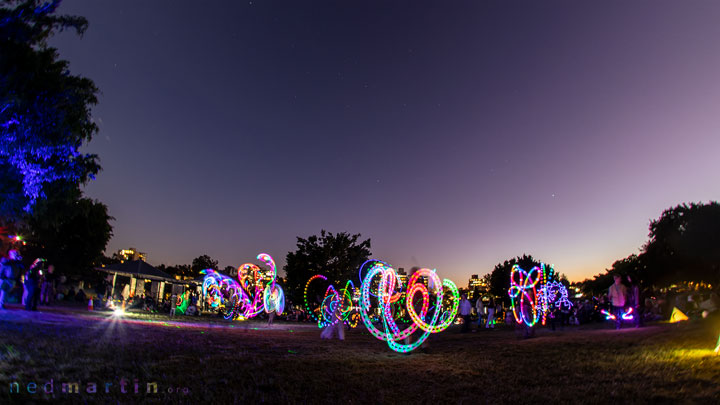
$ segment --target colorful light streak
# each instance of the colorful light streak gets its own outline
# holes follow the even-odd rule
[[[511,271],[511,285],[508,291],[515,319],[518,324],[524,323],[531,328],[539,319],[544,326],[546,322],[547,315],[553,307],[563,308],[564,307],[571,308],[573,304],[569,301],[567,288],[561,283],[557,281],[548,281],[548,276],[546,271],[545,264],[541,263],[539,267],[535,266],[528,272],[519,267],[519,265],[514,265]],[[554,274],[554,268],[550,265],[550,274]]]
[[[323,275],[319,274],[311,277],[306,284],[304,291],[304,304],[306,309],[313,319],[318,322],[318,327],[322,328],[342,322],[351,327],[356,327],[359,321],[357,315],[353,310],[352,299],[354,295],[355,288],[352,281],[347,281],[344,288],[338,291],[331,283],[326,289],[324,297],[318,307],[312,308],[308,299],[308,293],[311,283],[316,280],[323,280],[327,282],[327,277]]]
[[[411,325],[401,330],[396,321],[393,305],[402,305],[402,285],[394,269],[384,261],[373,261],[362,280],[360,308],[361,319],[370,333],[377,338],[386,342],[391,349],[400,353],[407,353],[422,345],[431,333],[437,333],[446,329],[456,317],[459,303],[459,293],[457,288],[451,280],[445,279],[441,282],[434,270],[424,268],[416,271],[408,281],[405,300],[405,306],[412,321]],[[369,312],[373,306],[371,302],[371,295],[375,298],[382,319],[383,330],[378,329],[370,318]],[[448,289],[451,293],[452,307],[448,310],[443,309],[444,288]],[[419,328],[422,332],[414,343],[399,343],[414,334]],[[379,278],[375,292],[371,292],[375,276]],[[420,280],[421,276],[427,278],[430,289]],[[416,298],[419,298],[420,309],[419,314],[415,307]],[[433,307],[430,309],[431,292],[434,296]],[[363,264],[360,273],[362,277]],[[432,313],[429,320],[428,313]]]
[[[634,317],[633,312],[633,308],[631,307],[624,311],[621,315],[621,319],[624,320],[632,320]],[[613,320],[613,321],[617,319],[617,317],[613,314],[604,309],[601,309],[600,312],[604,315],[606,316],[606,320]]]
[[[203,285],[203,293],[211,299],[210,305],[214,308],[219,308],[226,311],[224,317],[229,320],[236,319],[245,320],[256,316],[263,311],[270,313],[274,311],[279,314],[283,312],[285,304],[284,291],[276,282],[276,265],[271,256],[265,253],[261,253],[256,257],[271,269],[267,274],[271,275],[271,280],[264,284],[262,271],[258,266],[251,263],[245,263],[238,268],[238,278],[237,282],[230,277],[222,274],[212,269],[205,269],[200,273],[205,274]]]
[[[543,276],[539,267],[535,266],[528,272],[520,268],[517,264],[512,267],[510,276],[511,284],[508,293],[511,299],[511,307],[517,324],[524,323],[529,327],[535,326],[540,317],[540,312],[544,313],[545,310],[538,311],[538,298],[537,287]]]

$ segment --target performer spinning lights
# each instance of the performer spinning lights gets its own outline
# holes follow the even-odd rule
[[[331,283],[326,290],[320,306],[312,308],[308,299],[308,293],[311,283],[316,280],[322,280],[327,281],[327,277],[319,274],[311,277],[306,284],[304,292],[304,300],[305,308],[313,319],[318,322],[318,327],[321,328],[341,322],[347,323],[350,327],[354,327],[358,324],[357,314],[353,312],[352,299],[354,295],[355,288],[352,281],[347,281],[344,288],[338,291]]]
[[[203,284],[203,293],[210,297],[212,307],[223,307],[226,311],[225,319],[246,319],[254,317],[264,310],[267,314],[275,311],[279,314],[284,311],[285,300],[283,290],[276,282],[276,266],[271,256],[262,252],[256,258],[271,268],[267,274],[271,279],[267,284],[263,286],[264,277],[259,267],[251,263],[242,264],[238,269],[238,282],[227,276],[219,273],[212,269],[207,269],[200,273],[206,274]]]
[[[537,286],[541,280],[542,274],[540,270],[537,266],[532,268],[529,272],[525,271],[516,264],[512,268],[510,276],[511,285],[508,292],[511,299],[511,305],[516,322],[519,324],[524,322],[529,328],[536,324],[540,316],[540,312],[544,310],[538,311],[538,297]]]
[[[538,320],[542,319],[542,324],[545,324],[547,315],[553,306],[571,308],[573,304],[569,301],[567,288],[561,283],[557,281],[548,281],[545,266],[542,262],[540,267],[535,266],[528,273],[517,265],[514,265],[511,271],[511,285],[508,291],[511,298],[513,313],[517,323],[524,323],[531,328]],[[550,276],[554,274],[554,269],[550,265]]]
[[[398,303],[402,296],[402,285],[394,269],[384,262],[375,261],[362,279],[360,308],[361,318],[369,332],[382,341],[386,341],[392,350],[402,353],[410,352],[420,346],[428,337],[432,333],[437,333],[446,329],[453,321],[457,313],[459,302],[459,295],[457,287],[451,280],[445,279],[441,282],[435,271],[423,268],[417,271],[408,279],[405,301],[407,311],[412,321],[411,325],[403,330],[399,328],[393,315],[392,304]],[[369,315],[371,307],[371,294],[375,297],[380,310],[383,327],[382,331],[375,327]],[[443,300],[444,292],[443,287],[448,289],[452,294],[452,307],[448,310],[443,309]],[[423,332],[414,343],[404,344],[399,342],[409,337],[419,329]],[[415,308],[414,301],[419,294],[421,307],[419,313]],[[380,277],[375,293],[371,292],[375,276]],[[421,281],[421,277],[426,277],[428,281],[428,287]],[[434,294],[433,307],[430,309],[431,295]]]
[[[632,315],[633,311],[633,307],[631,307],[621,314],[621,319],[624,320],[632,320],[634,315]],[[616,320],[617,318],[615,315],[603,309],[599,310],[602,314],[606,316],[606,320]]]

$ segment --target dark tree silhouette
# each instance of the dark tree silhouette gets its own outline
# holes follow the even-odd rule
[[[201,255],[193,260],[189,270],[191,271],[189,275],[195,278],[199,276],[201,271],[208,268],[218,270],[218,261],[213,259],[207,255]]]
[[[286,274],[286,285],[289,293],[295,302],[302,302],[303,291],[305,284],[312,275],[321,274],[328,276],[328,280],[341,288],[347,280],[353,280],[358,286],[360,281],[357,281],[359,268],[371,255],[370,249],[371,245],[370,239],[359,242],[360,234],[351,235],[343,232],[335,234],[322,230],[320,236],[313,235],[306,239],[297,237],[297,251],[287,253],[287,264],[283,267]]]
[[[49,263],[54,264],[57,270],[67,275],[92,276],[91,268],[102,265],[102,254],[112,234],[112,227],[109,222],[113,218],[108,215],[107,206],[97,201],[83,197],[79,189],[71,185],[64,187],[54,184],[48,198],[38,202],[27,220],[28,229],[26,239],[28,244],[24,249],[26,258],[41,257],[47,259]]]
[[[578,284],[581,290],[585,295],[592,296],[598,296],[607,293],[608,288],[615,282],[613,277],[616,273],[622,276],[630,276],[642,284],[646,284],[645,277],[646,272],[643,268],[643,264],[640,256],[634,254],[622,259],[615,261],[610,269],[603,273],[597,275]]]
[[[537,260],[530,255],[525,254],[505,261],[496,265],[490,274],[489,281],[489,293],[497,297],[501,297],[505,301],[509,301],[508,290],[510,286],[510,275],[513,265],[517,264],[524,270],[529,271],[535,266],[540,266],[541,261]]]
[[[641,253],[616,261],[606,273],[598,275],[581,283],[581,288],[585,294],[601,294],[613,283],[613,274],[628,275],[645,287],[665,287],[675,283],[694,281],[709,283],[717,288],[720,283],[720,204],[715,201],[707,204],[682,204],[665,210],[659,219],[651,221],[649,228],[649,240],[643,247]]]
[[[647,283],[661,285],[686,281],[705,282],[717,286],[720,282],[720,205],[717,201],[706,204],[682,204],[664,211],[659,219],[652,221],[649,228],[649,239],[640,258],[646,270],[643,278]]]

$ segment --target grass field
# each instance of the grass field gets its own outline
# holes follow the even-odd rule
[[[399,355],[360,328],[348,332],[345,341],[320,341],[318,329],[309,324],[278,323],[269,329],[261,322],[227,323],[189,318],[145,317],[115,321],[105,313],[54,310],[35,313],[12,309],[0,312],[0,402],[24,402],[49,398],[62,401],[130,403],[145,402],[218,403],[245,402],[334,403],[419,403],[436,402],[463,403],[555,402],[572,403],[641,403],[674,402],[717,403],[720,396],[720,357],[713,354],[720,330],[718,318],[679,324],[657,323],[641,329],[613,330],[607,324],[554,332],[541,329],[535,339],[521,340],[512,328],[463,334],[455,327],[433,337],[428,351]],[[80,394],[61,393],[61,382],[79,382]],[[157,382],[158,393],[145,393],[147,382]],[[43,394],[43,385],[53,379],[53,395]],[[27,383],[36,382],[38,394],[27,393]],[[10,393],[11,382],[19,382],[20,393]],[[119,390],[121,377],[128,381],[125,394]],[[97,384],[97,393],[86,393],[90,382]],[[139,393],[134,393],[134,380],[138,379]]]

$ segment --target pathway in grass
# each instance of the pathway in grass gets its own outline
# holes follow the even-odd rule
[[[720,395],[720,358],[712,353],[720,327],[718,319],[682,324],[657,324],[646,328],[615,331],[607,325],[594,325],[589,328],[569,328],[561,332],[540,331],[535,339],[521,340],[512,328],[463,334],[454,328],[432,337],[429,351],[400,356],[360,327],[349,332],[345,341],[320,341],[318,328],[311,324],[277,323],[269,328],[260,322],[224,322],[194,318],[142,317],[117,319],[106,313],[98,314],[76,311],[53,311],[31,314],[18,309],[0,311],[0,399],[21,401],[46,394],[27,394],[27,383],[55,382],[54,398],[78,397],[93,400],[129,402],[152,399],[163,401],[255,401],[380,403],[446,401],[467,403],[526,401],[594,402],[621,401],[643,402],[685,400],[713,403]],[[78,381],[81,394],[60,393],[60,382]],[[159,392],[151,395],[145,392],[147,382],[157,383]],[[19,382],[21,394],[10,393],[8,388],[13,381]],[[86,393],[90,381],[98,385],[98,393]],[[121,392],[120,379],[128,380],[127,393]],[[133,384],[136,379],[140,390],[135,395]],[[112,384],[105,393],[105,384]]]

